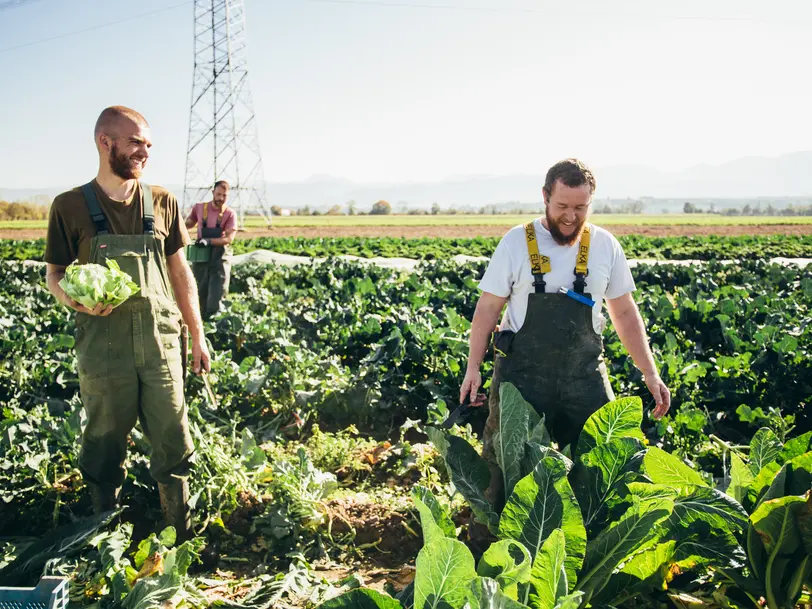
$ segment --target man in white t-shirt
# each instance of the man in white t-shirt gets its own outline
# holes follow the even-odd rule
[[[625,255],[618,241],[608,231],[587,223],[596,182],[590,170],[577,159],[568,159],[555,164],[547,173],[544,188],[545,215],[526,225],[513,227],[501,240],[479,285],[482,292],[473,318],[467,370],[460,394],[461,404],[468,396],[474,406],[484,405],[484,397],[477,393],[482,383],[480,368],[492,333],[505,304],[507,308],[494,338],[495,362],[489,401],[490,412],[484,434],[483,456],[490,462],[492,478],[489,499],[498,504],[506,499],[500,496],[501,476],[492,445],[493,432],[498,428],[499,383],[512,382],[524,397],[545,419],[546,426],[561,449],[574,443],[589,415],[615,398],[607,376],[601,335],[606,321],[601,312],[603,301],[620,339],[643,375],[656,404],[653,416],[660,419],[670,408],[670,392],[659,376],[649,345],[646,330],[632,296],[635,286]],[[569,294],[558,292],[563,287]]]

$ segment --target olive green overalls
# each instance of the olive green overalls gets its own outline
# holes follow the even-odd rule
[[[493,434],[499,423],[499,384],[504,381],[514,384],[522,395],[545,420],[546,427],[561,449],[575,441],[589,416],[614,398],[603,357],[603,338],[594,331],[591,307],[561,293],[545,293],[544,274],[551,272],[550,257],[540,255],[533,222],[524,225],[534,282],[534,293],[529,294],[526,318],[518,332],[504,331],[494,333],[495,363],[489,398],[489,413],[483,436],[483,455],[491,467],[491,483],[488,493],[491,500],[498,505],[504,503],[503,485],[492,442]],[[587,224],[580,240],[573,291],[588,297],[585,292],[590,240],[590,232]]]
[[[225,256],[230,253],[230,246],[209,246],[211,253],[210,260],[203,262],[193,262],[192,265],[198,288],[200,307],[203,318],[207,319],[219,310],[221,302],[228,292],[230,280],[231,263]],[[201,227],[201,237],[205,239],[218,238],[223,237],[223,230],[221,224],[225,206],[219,211],[215,228],[208,228],[208,204],[204,202]]]
[[[91,242],[89,262],[106,266],[106,259],[114,259],[139,287],[139,291],[105,317],[76,313],[76,342],[81,398],[87,414],[87,425],[83,433],[79,465],[84,477],[89,484],[97,513],[116,507],[118,493],[126,475],[125,462],[128,436],[138,420],[151,445],[150,474],[158,482],[164,513],[181,535],[188,520],[185,507],[188,496],[189,461],[194,449],[188,426],[180,340],[182,318],[171,291],[165,259],[163,239],[155,235],[152,191],[149,185],[140,183],[144,233],[140,235],[111,234],[92,184],[81,187],[97,232]]]

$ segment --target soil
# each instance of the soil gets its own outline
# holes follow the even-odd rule
[[[403,565],[412,562],[422,546],[423,541],[418,524],[403,514],[391,510],[384,505],[362,501],[352,497],[329,500],[326,505],[332,521],[332,537],[337,539],[351,532],[350,526],[356,532],[352,542],[354,546],[371,546],[363,551],[368,559],[383,568],[399,568]]]
[[[306,227],[262,228],[250,229],[238,233],[238,239],[248,239],[258,237],[302,237],[306,238],[347,237],[452,238],[501,237],[508,230],[509,226],[487,225],[453,226],[429,225],[425,226],[376,226]],[[708,225],[608,225],[604,227],[616,236],[635,234],[655,237],[664,236],[691,236],[714,235],[739,236],[744,235],[801,235],[812,234],[812,224],[757,224],[753,225],[718,226]],[[47,232],[43,229],[0,230],[0,239],[32,239],[45,238]]]

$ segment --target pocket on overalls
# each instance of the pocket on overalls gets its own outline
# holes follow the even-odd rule
[[[155,317],[161,355],[168,367],[171,378],[175,381],[182,380],[182,354],[180,341],[182,317],[175,304],[163,303],[156,308]]]

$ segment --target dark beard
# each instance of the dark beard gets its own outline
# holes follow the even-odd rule
[[[117,176],[125,180],[138,179],[142,173],[141,169],[134,169],[130,162],[130,157],[119,153],[118,149],[115,142],[112,147],[109,162],[111,171]]]
[[[575,243],[580,240],[584,228],[587,220],[585,218],[576,228],[575,232],[570,236],[565,235],[560,229],[558,225],[551,217],[549,213],[549,207],[545,205],[545,215],[547,219],[548,229],[555,242],[560,245],[571,246]]]

